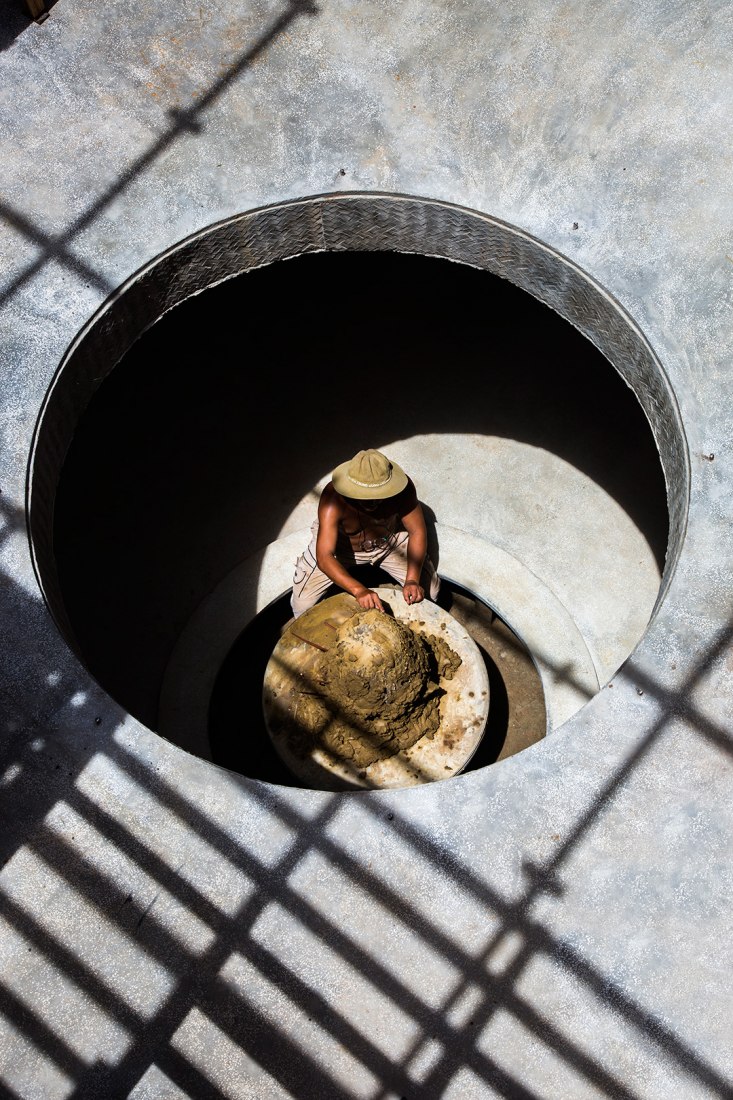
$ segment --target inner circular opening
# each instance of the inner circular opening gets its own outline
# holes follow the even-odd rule
[[[318,493],[335,466],[363,447],[378,446],[412,474],[427,517],[441,575],[489,609],[527,654],[533,646],[501,602],[510,585],[531,585],[517,596],[536,607],[537,627],[578,636],[597,688],[609,679],[642,637],[657,600],[669,533],[665,480],[650,426],[634,393],[594,345],[553,310],[497,275],[440,259],[394,252],[321,252],[258,268],[194,295],[166,313],[134,343],[98,388],[77,422],[62,466],[54,501],[53,552],[59,588],[74,646],[100,685],[142,723],[242,774],[287,783],[247,746],[248,732],[259,719],[260,693],[245,699],[233,688],[232,675],[245,676],[248,653],[256,664],[275,619],[285,613],[293,559],[278,560],[275,598],[259,615],[255,593],[240,593],[239,621],[214,669],[208,667],[207,734],[196,745],[179,737],[162,700],[176,675],[184,675],[179,648],[203,612],[249,562],[266,571],[268,546],[289,553],[315,517]],[[486,590],[455,572],[462,554],[471,567],[486,550]],[[476,767],[501,757],[497,733]],[[585,699],[594,693],[587,677],[578,689]]]

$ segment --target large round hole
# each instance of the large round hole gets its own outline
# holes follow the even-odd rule
[[[488,512],[503,513],[510,532],[491,522],[492,537],[521,558],[533,547],[528,567],[536,574],[556,552],[544,540],[557,536],[557,524],[538,508],[543,498],[574,527],[566,540],[567,574],[586,568],[588,585],[595,585],[610,541],[631,555],[623,572],[609,579],[606,613],[613,619],[599,646],[635,611],[634,643],[640,635],[636,587],[643,592],[645,621],[651,613],[662,570],[668,531],[663,476],[649,426],[632,392],[593,346],[555,313],[497,276],[434,259],[394,254],[341,253],[306,256],[238,277],[173,309],[136,342],[98,390],[77,425],[56,494],[54,545],[62,596],[81,655],[98,681],[129,711],[153,729],[158,728],[161,685],[178,638],[208,594],[248,556],[316,516],[314,485],[339,461],[361,447],[407,440],[425,508],[440,524],[446,492],[454,500],[449,522],[471,532],[481,530]],[[256,690],[241,715],[242,737],[260,701]],[[240,755],[219,755],[246,771]],[[625,587],[629,605],[621,607],[615,596]],[[544,580],[553,588],[557,562]],[[576,514],[596,506],[597,516]],[[585,544],[572,546],[579,531]]]

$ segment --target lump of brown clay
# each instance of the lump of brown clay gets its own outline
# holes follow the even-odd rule
[[[356,614],[341,625],[336,634],[336,643],[319,661],[317,673],[327,698],[358,722],[372,718],[382,718],[386,723],[398,719],[413,709],[425,691],[429,676],[428,654],[420,638],[395,618],[378,610],[369,610]]]
[[[302,698],[298,708],[298,729],[294,733],[292,747],[302,756],[317,747],[359,769],[408,749],[424,736],[433,737],[440,726],[440,675],[450,678],[462,659],[441,639],[423,636],[389,614],[375,610],[359,611],[341,625],[336,632],[334,643],[318,660],[314,669],[314,693]]]

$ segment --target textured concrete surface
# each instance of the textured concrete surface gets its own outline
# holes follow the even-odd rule
[[[436,523],[440,544],[440,574],[481,596],[512,628],[531,652],[542,682],[549,731],[558,728],[583,706],[599,689],[599,680],[584,638],[564,604],[535,574],[513,556],[482,538]],[[309,540],[310,530],[307,526],[271,543],[264,551],[247,558],[218,584],[185,625],[170,656],[161,691],[157,731],[194,754],[211,759],[208,738],[208,707],[219,670],[239,635],[252,617],[288,591],[292,579],[293,563]],[[606,591],[600,607],[610,616],[614,616],[615,602]],[[642,571],[642,580],[649,584],[653,571],[649,568]],[[647,615],[653,602],[646,601]]]
[[[253,3],[176,11],[143,3],[97,7],[60,0],[45,23],[0,36],[3,400],[0,555],[3,609],[0,931],[0,1082],[7,1097],[543,1097],[713,1098],[733,1096],[731,1025],[731,541],[731,50],[733,7],[714,3],[618,5],[334,2],[312,9]],[[493,767],[411,791],[335,796],[246,781],[185,753],[122,713],[71,654],[42,601],[26,538],[24,500],[34,428],[55,369],[83,325],[117,288],[161,253],[213,223],[259,207],[339,192],[419,196],[479,212],[466,240],[504,241],[504,225],[531,258],[519,281],[531,281],[543,254],[545,299],[578,324],[619,309],[650,350],[614,363],[640,394],[668,474],[674,550],[651,627],[609,684],[552,736]],[[318,207],[303,241],[337,239],[341,206]],[[125,336],[119,312],[111,310],[101,347]],[[187,288],[173,257],[167,287],[171,302]],[[378,208],[363,206],[361,232],[368,243]],[[47,457],[66,446],[60,421],[58,439],[43,441]],[[241,233],[241,245],[256,256],[258,242]],[[591,289],[573,317],[583,279]],[[219,244],[206,261],[219,272]]]

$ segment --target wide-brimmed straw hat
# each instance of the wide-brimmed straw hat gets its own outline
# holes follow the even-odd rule
[[[401,492],[409,482],[404,470],[376,449],[366,449],[358,452],[354,457],[335,468],[332,473],[332,482],[337,492],[344,496],[355,499],[378,499],[391,497]]]

